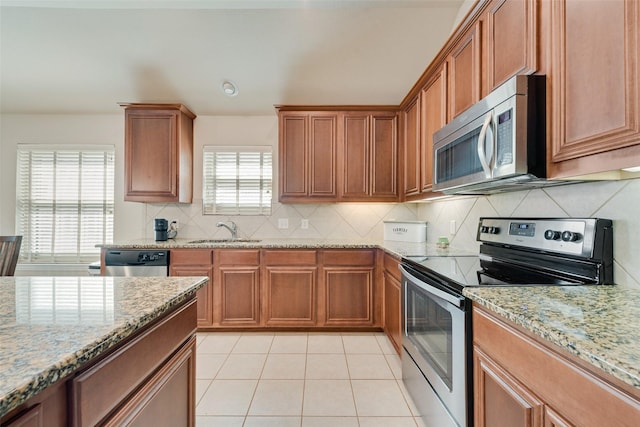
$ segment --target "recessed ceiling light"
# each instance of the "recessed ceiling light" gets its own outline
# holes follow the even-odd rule
[[[221,87],[222,92],[227,96],[232,97],[237,95],[238,93],[238,89],[236,85],[232,82],[228,80],[226,80],[222,82]]]

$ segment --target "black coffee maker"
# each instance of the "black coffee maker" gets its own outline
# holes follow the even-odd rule
[[[158,241],[166,241],[168,238],[168,220],[161,218],[157,218],[154,220],[155,240]]]

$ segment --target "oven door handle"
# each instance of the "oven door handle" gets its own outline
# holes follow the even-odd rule
[[[419,287],[441,299],[444,300],[458,308],[462,308],[465,302],[465,298],[461,296],[457,296],[449,293],[438,288],[414,276],[401,265],[399,267],[404,277],[413,284]]]

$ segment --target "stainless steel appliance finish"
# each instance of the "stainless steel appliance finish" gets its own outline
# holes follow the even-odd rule
[[[401,264],[403,292],[403,380],[420,411],[426,425],[469,427],[473,422],[470,304],[461,293],[468,286],[604,285],[613,283],[613,225],[611,220],[592,218],[480,218],[477,231],[477,240],[481,242],[479,256],[431,257],[404,257]]]
[[[546,180],[545,105],[545,76],[518,75],[512,78],[454,119],[434,134],[434,190],[450,194],[483,194],[527,188],[561,184],[566,182]]]
[[[105,271],[107,276],[136,276],[140,277],[163,276],[168,276],[169,256],[168,251],[154,250],[126,250],[108,249],[105,255]]]
[[[401,268],[404,293],[403,304],[404,321],[403,350],[403,380],[414,400],[426,425],[453,427],[469,425],[471,419],[468,406],[471,378],[467,366],[468,342],[465,338],[471,333],[470,326],[469,304],[464,297],[442,290],[439,285],[440,279],[418,271],[404,264]]]

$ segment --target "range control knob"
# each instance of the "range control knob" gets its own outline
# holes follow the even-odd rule
[[[481,226],[480,231],[482,233],[487,233],[489,228],[486,226]]]
[[[498,227],[489,227],[489,233],[492,234],[499,234],[500,230],[500,228]]]
[[[544,234],[544,238],[547,240],[559,240],[561,236],[561,232],[552,230],[548,229],[550,230],[546,230]]]
[[[566,242],[575,242],[581,240],[582,236],[580,233],[577,233],[568,231],[564,231],[561,236],[562,240]]]

